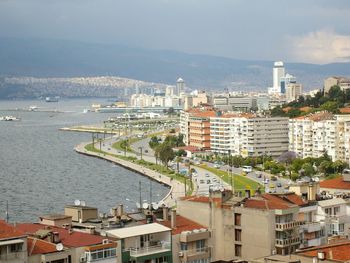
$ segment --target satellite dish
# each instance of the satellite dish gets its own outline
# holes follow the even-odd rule
[[[149,206],[148,203],[143,203],[142,207],[144,208],[142,209],[148,209]]]
[[[139,210],[141,207],[140,203],[137,202],[136,205],[136,206]]]
[[[81,206],[86,206],[86,202],[85,201],[81,201]]]
[[[81,205],[81,201],[77,199],[77,200],[74,201],[74,205],[79,206]]]
[[[152,206],[154,210],[158,210],[159,206],[157,203],[153,203]]]
[[[56,250],[58,251],[62,251],[64,249],[64,245],[63,247],[62,243],[58,243],[57,245],[56,243]]]
[[[166,206],[164,202],[165,201],[160,200],[162,201],[159,201],[158,206],[161,207],[165,207]]]

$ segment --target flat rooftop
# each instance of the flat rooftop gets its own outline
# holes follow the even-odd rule
[[[106,231],[107,235],[107,236],[114,237],[121,239],[131,237],[145,235],[154,233],[158,233],[162,232],[171,231],[171,228],[169,228],[157,223],[150,223],[152,224],[148,224],[131,227],[126,227],[126,228],[110,230]]]

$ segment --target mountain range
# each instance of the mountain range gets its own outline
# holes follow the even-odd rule
[[[273,61],[260,61],[242,60],[206,55],[198,55],[166,50],[155,50],[115,44],[87,43],[76,41],[48,39],[36,39],[0,38],[0,77],[12,77],[29,76],[45,78],[56,77],[66,77],[116,76],[127,78],[141,80],[149,82],[174,84],[178,77],[183,78],[189,87],[214,90],[227,88],[231,90],[263,90],[272,85],[272,73]],[[291,63],[285,62],[286,72],[296,76],[298,81],[304,85],[305,90],[322,87],[323,79],[331,75],[339,75],[350,76],[350,63],[335,63],[322,65],[302,63]]]

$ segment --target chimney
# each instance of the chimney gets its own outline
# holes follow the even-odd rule
[[[51,236],[52,238],[52,243],[55,243],[56,244],[60,242],[59,235],[59,233],[57,232],[52,232]]]
[[[124,214],[123,205],[124,204],[120,204],[118,205],[117,216],[121,216],[120,217]]]
[[[171,227],[172,229],[176,228],[176,210],[174,209],[172,210],[171,211]]]
[[[169,217],[168,208],[169,207],[163,206],[163,219],[164,221],[168,221]]]
[[[250,198],[251,197],[251,193],[249,189],[245,190],[245,196],[246,198]]]

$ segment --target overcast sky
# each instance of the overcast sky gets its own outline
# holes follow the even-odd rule
[[[33,37],[66,39],[105,43],[118,43],[156,49],[164,49],[245,59],[282,60],[290,62],[300,62],[323,63],[350,61],[350,0],[200,0],[12,0],[0,0],[0,37]]]

